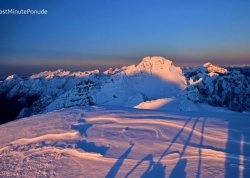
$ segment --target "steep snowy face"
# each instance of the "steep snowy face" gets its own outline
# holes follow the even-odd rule
[[[180,67],[176,67],[173,63],[173,62],[169,60],[162,57],[158,57],[154,56],[155,57],[146,57],[135,67],[139,70],[143,72],[149,73],[149,74],[158,76],[160,78],[165,81],[177,84],[180,88],[184,89],[186,86],[186,81],[184,76]]]

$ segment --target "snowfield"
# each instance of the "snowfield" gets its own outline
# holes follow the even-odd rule
[[[250,177],[250,114],[227,111],[199,112],[181,112],[177,113],[152,110],[144,110],[121,107],[90,107],[79,109],[66,109],[21,119],[0,126],[0,177],[179,177],[216,177],[220,178],[227,177]]]

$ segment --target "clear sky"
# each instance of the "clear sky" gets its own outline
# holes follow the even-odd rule
[[[208,60],[222,65],[239,64],[250,64],[250,0],[24,0],[0,0],[0,10],[9,9],[44,9],[48,10],[48,15],[0,15],[0,66],[19,65],[28,66],[87,66],[90,68],[100,66],[116,66],[135,63],[139,62],[142,57],[150,55],[161,55],[171,59],[176,63],[182,65],[186,65],[201,64]]]

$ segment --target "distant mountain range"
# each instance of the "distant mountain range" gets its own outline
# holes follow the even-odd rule
[[[1,123],[20,118],[42,113],[46,113],[55,110],[72,107],[79,107],[93,105],[113,105],[142,108],[142,103],[165,99],[164,101],[172,101],[172,105],[166,102],[163,108],[168,109],[187,110],[194,109],[198,103],[206,103],[213,106],[224,107],[236,111],[250,111],[250,79],[249,81],[250,68],[232,67],[228,69],[216,66],[208,62],[202,66],[182,69],[174,65],[173,62],[162,57],[145,57],[139,64],[113,69],[111,68],[103,72],[97,70],[81,72],[72,72],[59,69],[55,71],[46,71],[36,74],[24,79],[16,75],[8,76],[4,81],[0,83],[0,113]]]

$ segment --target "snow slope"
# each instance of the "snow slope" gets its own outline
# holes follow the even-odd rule
[[[152,110],[142,110],[127,108],[90,107],[83,109],[68,109],[30,117],[11,122],[0,126],[0,177],[111,177],[185,177],[189,178],[198,177],[208,178],[213,177],[224,177],[229,178],[250,176],[250,113],[239,113],[230,111],[220,112],[213,111],[209,112],[189,112],[175,113]]]

